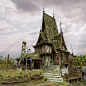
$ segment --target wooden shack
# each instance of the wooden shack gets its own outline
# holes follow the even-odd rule
[[[79,80],[81,77],[80,72],[76,70],[73,70],[73,60],[74,56],[71,54],[70,53],[67,49],[64,39],[63,32],[62,33],[61,22],[60,25],[60,32],[59,34],[58,29],[57,27],[55,18],[50,16],[43,11],[42,27],[39,33],[39,36],[37,41],[35,45],[33,46],[35,51],[34,53],[30,53],[25,56],[23,56],[24,55],[26,55],[22,53],[22,56],[22,57],[17,59],[19,63],[19,60],[21,60],[21,63],[22,67],[25,66],[25,69],[43,69],[43,68],[45,69],[49,67],[51,65],[58,65],[60,68],[62,77],[65,79],[66,79],[71,82],[73,80]],[[22,51],[26,49],[25,47],[24,48]],[[27,46],[25,44],[22,46]],[[30,60],[31,58],[31,62]],[[70,68],[71,66],[71,70]],[[77,77],[74,77],[75,76]]]
[[[40,53],[39,56],[39,58],[36,57],[36,55],[32,56],[31,55],[30,53],[28,57],[28,55],[26,56],[25,57],[26,51],[26,42],[22,42],[22,53],[21,58],[24,58],[22,59],[16,59],[19,61],[21,60],[21,65],[23,65],[28,64],[25,66],[27,70],[29,68],[26,66],[30,64],[31,65],[29,61],[30,56],[32,60],[33,63],[34,61],[34,64],[37,64],[40,62],[42,63],[39,65],[42,65],[38,68],[43,68],[45,69],[49,67],[51,65],[59,65],[60,69],[61,71],[62,69],[62,75],[65,75],[63,74],[68,73],[68,68],[69,60],[68,55],[69,57],[69,51],[68,53],[67,49],[64,39],[62,29],[60,33],[59,34],[58,29],[57,27],[55,18],[50,16],[44,12],[43,12],[42,27],[39,33],[39,36],[36,44],[33,46],[35,51],[34,53]],[[34,65],[34,69],[35,68],[37,67]],[[60,22],[60,26],[61,28],[61,24]],[[40,61],[37,60],[41,59],[40,60]]]
[[[38,69],[41,69],[42,67],[41,66],[42,62],[42,58],[40,58],[39,53],[31,53],[27,54],[27,56],[20,58],[22,57],[15,59],[18,61],[18,65],[20,60],[20,68],[21,66],[23,70],[24,67],[26,70]]]

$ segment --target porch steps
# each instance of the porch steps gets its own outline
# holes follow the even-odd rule
[[[48,67],[49,68],[44,70],[46,71],[54,71],[57,67],[59,70],[58,65],[52,65]]]
[[[42,75],[48,79],[48,81],[57,82],[63,82],[63,78],[58,74],[49,73],[45,73]]]

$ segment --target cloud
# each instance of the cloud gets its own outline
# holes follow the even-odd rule
[[[80,45],[81,44],[85,44],[85,42],[76,42],[78,43],[75,43]]]
[[[39,31],[39,29],[31,31],[30,32],[21,33],[20,32],[15,34],[7,35],[6,36],[0,35],[0,40],[2,41],[0,42],[0,52],[3,53],[5,52],[6,53],[5,56],[8,53],[12,56],[14,55],[14,57],[16,57],[16,53],[19,55],[21,54],[21,48],[22,48],[22,41],[26,41],[27,42],[27,48],[30,48],[33,51],[33,48],[32,45],[35,45],[37,41],[38,35],[37,35]],[[15,55],[13,53],[15,53]],[[33,35],[30,35],[33,34]],[[12,52],[10,53],[10,52]],[[13,55],[12,54],[13,54]]]
[[[84,49],[74,49],[74,52],[78,53],[76,54],[79,55],[85,55],[86,51],[86,48],[82,48]]]
[[[14,2],[17,7],[18,10],[25,12],[31,12],[40,11],[40,8],[29,0],[12,0],[12,2]]]
[[[74,53],[78,54],[83,54],[83,53],[85,49],[80,53],[80,51],[78,52],[79,49],[84,48],[86,47],[85,45],[86,44],[86,15],[85,16],[86,12],[85,10],[86,6],[86,1],[84,0],[49,0],[31,0],[33,1],[27,0],[0,0],[0,41],[1,39],[0,48],[2,50],[0,50],[3,54],[11,53],[12,58],[13,57],[19,55],[21,52],[21,45],[22,41],[27,41],[27,46],[33,50],[32,45],[34,45],[36,42],[38,38],[39,32],[39,27],[41,30],[42,20],[42,15],[43,7],[45,7],[45,12],[51,16],[53,16],[53,9],[54,7],[54,12],[55,18],[57,22],[58,28],[60,31],[60,24],[59,26],[60,20],[61,17],[62,24],[62,28],[64,35],[65,42],[67,46],[69,51],[71,51],[71,44],[72,44],[74,51]],[[9,32],[10,32],[8,36],[7,33]],[[1,53],[0,55],[2,55]]]
[[[17,28],[9,24],[5,21],[3,20],[4,21],[0,21],[0,33],[5,33],[13,31],[18,31]]]

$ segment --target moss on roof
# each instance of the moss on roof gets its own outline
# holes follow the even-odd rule
[[[35,59],[39,59],[42,60],[42,58],[40,57],[30,57],[35,60]]]
[[[54,48],[57,53],[57,49],[60,48],[61,40],[62,34],[60,34],[59,35],[58,30],[55,19],[54,18],[50,16],[45,13],[43,13],[43,19],[44,23],[43,21],[44,24],[42,24],[46,26],[44,27],[45,31],[46,35],[45,33],[47,40],[48,43],[53,43]],[[52,40],[53,37],[53,42]]]
[[[35,52],[27,54],[27,57],[40,57],[40,52]]]
[[[45,13],[43,14],[44,18],[45,26],[46,34],[48,42],[48,43],[52,43],[52,37],[56,36],[57,34],[58,36],[58,31],[55,19],[54,18],[50,16]]]
[[[61,49],[62,51],[70,53],[70,52],[65,49]]]
[[[26,56],[29,57],[31,57],[33,59],[42,59],[40,56],[40,52],[32,52],[34,53],[30,53]]]
[[[50,16],[45,13],[43,14],[44,18],[45,26],[46,34],[48,42],[49,43],[54,43],[53,44],[54,48],[57,53],[57,49],[60,48],[61,40],[61,34],[58,33],[58,30],[55,19],[54,18]],[[52,42],[52,38],[53,38],[53,42]],[[58,36],[57,37],[57,35],[58,35]]]
[[[61,39],[62,35],[60,33],[59,35],[54,37],[54,40],[57,40],[53,42],[54,48],[58,49],[59,47],[60,49]]]
[[[45,42],[46,39],[47,41],[46,37],[46,34],[44,32],[40,32],[41,36]]]
[[[53,44],[54,48],[55,51],[58,52],[57,49],[61,49],[60,48],[61,43],[63,35],[64,34],[58,33],[58,30],[55,19],[54,18],[50,16],[45,13],[43,13],[43,21],[42,28],[42,32],[40,32],[41,36],[45,42],[45,39],[47,43],[49,43]],[[53,42],[52,40],[53,37]],[[39,44],[38,42],[37,45]],[[66,50],[65,52],[67,52]],[[39,40],[39,39],[38,38],[38,40]],[[43,43],[43,42],[42,41],[42,43]]]
[[[17,57],[16,60],[21,58],[19,57]]]
[[[34,53],[29,53],[25,56],[16,58],[16,61],[18,59],[30,57],[33,59],[41,59],[40,56],[40,52],[32,52]]]

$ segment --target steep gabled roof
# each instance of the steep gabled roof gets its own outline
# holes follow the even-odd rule
[[[62,36],[62,41],[66,50],[67,50],[67,48],[64,40],[63,33]]]
[[[41,39],[43,44],[46,40],[47,40],[46,35],[44,32],[40,32],[38,40],[36,44],[37,46],[40,41]]]
[[[63,34],[59,33],[58,34],[58,30],[55,19],[54,18],[50,16],[45,13],[43,13],[42,27],[42,31],[40,32],[38,40],[36,45],[38,45],[38,43],[41,39],[40,38],[44,39],[43,40],[43,42],[47,41],[45,42],[53,44],[55,52],[57,52],[57,49],[61,49],[61,45],[63,41],[65,49],[67,49],[64,41]],[[53,40],[53,41],[52,42],[52,40]]]
[[[60,48],[61,40],[62,35],[60,34],[58,34],[58,35],[54,37],[53,44],[55,51],[59,48]]]
[[[46,35],[44,32],[40,32],[41,36],[45,42],[47,40]]]
[[[41,28],[46,30],[45,31],[47,37],[47,41],[48,43],[52,43],[52,36],[54,39],[54,36],[58,35],[58,31],[55,19],[54,18],[50,16],[45,13],[43,13],[43,18],[44,28]],[[45,30],[41,30],[43,31]]]
[[[52,43],[52,38],[54,38],[54,36],[58,35],[58,31],[55,19],[54,18],[50,16],[45,13],[43,13],[42,27],[42,32],[40,32],[39,37],[37,43],[37,45],[40,39],[40,37],[45,41],[47,41],[47,43]]]

